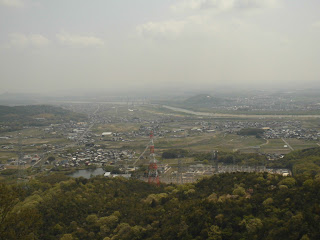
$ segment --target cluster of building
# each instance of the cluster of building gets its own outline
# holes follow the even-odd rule
[[[37,154],[25,154],[20,160],[16,158],[11,158],[7,160],[7,164],[10,165],[30,165],[34,164],[40,160],[42,158]]]
[[[283,159],[285,155],[284,154],[274,153],[265,153],[267,154],[263,154],[261,155],[265,155],[268,160],[271,161],[281,159]]]
[[[320,133],[318,130],[310,128],[311,129],[303,128],[300,121],[226,121],[224,122],[220,121],[215,124],[214,128],[219,131],[227,133],[238,133],[241,129],[250,128],[265,129],[263,136],[268,139],[287,138],[292,138],[308,140],[316,140],[320,139]]]
[[[221,101],[215,104],[216,105],[212,108],[219,109],[237,111],[277,111],[281,112],[290,111],[315,111],[320,110],[320,106],[318,102],[315,101],[311,103],[305,104],[307,103],[297,101],[291,98],[290,94],[286,95],[282,94],[281,95],[273,94],[259,93],[259,95],[245,96],[247,97],[226,98],[225,101]]]
[[[219,165],[218,169],[211,165],[198,164],[194,164],[184,169],[179,173],[179,171],[173,171],[168,179],[164,178],[162,179],[166,182],[183,183],[193,182],[200,178],[204,176],[210,176],[214,174],[228,173],[241,172],[246,172],[250,173],[255,172],[267,172],[273,174],[278,174],[284,176],[288,176],[292,175],[291,171],[287,169],[279,169],[267,168],[264,166],[251,166],[229,165]]]
[[[71,167],[84,166],[84,165],[89,166],[91,165],[102,166],[106,164],[112,165],[116,164],[120,161],[133,159],[135,152],[131,150],[114,150],[91,147],[89,148],[85,148],[83,151],[79,150],[73,153],[69,153],[67,154],[63,153],[59,154],[59,158],[62,158],[63,160],[55,162],[55,166]]]
[[[294,129],[282,128],[277,128],[275,129],[266,129],[265,134],[264,132],[264,137],[268,139],[283,138],[292,138],[308,140],[316,140],[320,139],[320,132],[314,129],[310,129],[298,128]]]

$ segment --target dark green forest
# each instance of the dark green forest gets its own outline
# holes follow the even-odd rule
[[[297,151],[287,155],[284,164],[292,164],[294,169],[304,164],[304,171],[298,172],[292,177],[286,177],[265,173],[235,173],[215,175],[204,178],[194,184],[174,185],[150,185],[142,181],[133,179],[95,177],[89,180],[82,178],[71,178],[61,173],[41,173],[29,181],[11,184],[0,183],[0,239],[49,239],[104,239],[122,240],[143,239],[213,239],[217,240],[228,239],[286,239],[293,240],[320,239],[320,173],[312,164],[318,165],[320,155],[319,148]]]

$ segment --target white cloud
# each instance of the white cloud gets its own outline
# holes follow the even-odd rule
[[[280,2],[280,0],[182,0],[179,2],[171,6],[171,10],[179,12],[180,11],[190,10],[213,9],[215,9],[221,11],[225,11],[233,9],[242,9],[265,8],[274,8],[279,6]]]
[[[163,39],[174,40],[182,36],[186,37],[189,36],[211,35],[216,33],[219,29],[219,25],[213,18],[213,17],[208,14],[204,14],[200,15],[193,15],[185,17],[183,20],[175,20],[173,19],[165,21],[151,22],[136,26],[136,31],[139,36],[146,38],[151,38],[163,40]]]
[[[28,37],[26,35],[17,33],[12,33],[14,34],[10,34],[10,46],[14,46],[23,47],[27,46],[29,41],[28,42]]]
[[[316,21],[318,22],[314,22],[312,25],[312,27],[316,28],[320,28],[320,21]]]
[[[13,33],[9,35],[10,40],[8,45],[6,46],[10,48],[13,47],[25,48],[28,47],[44,47],[49,45],[52,41],[40,34],[28,34],[30,35],[19,33]],[[56,34],[57,42],[63,45],[75,47],[86,47],[99,46],[103,46],[104,44],[103,40],[100,39],[96,37],[90,36],[77,35],[73,35],[66,33],[59,33],[61,34]]]
[[[31,45],[36,46],[45,46],[49,44],[50,42],[47,38],[39,34],[33,34],[29,36],[29,40]]]
[[[277,8],[281,6],[281,0],[236,0],[235,3],[235,8],[272,8]]]
[[[282,0],[180,0],[170,8],[176,12],[182,12],[187,14],[177,15],[177,17],[170,20],[154,22],[152,21],[140,25],[136,27],[136,31],[139,35],[147,38],[174,39],[181,36],[181,35],[193,38],[196,36],[211,36],[215,35],[219,32],[222,33],[236,31],[244,31],[247,27],[245,23],[247,21],[240,21],[237,15],[233,18],[228,18],[228,20],[224,20],[220,18],[217,18],[216,14],[211,14],[231,11],[254,10],[259,9],[274,8],[279,7]]]
[[[169,20],[170,21],[154,22],[150,22],[137,26],[136,29],[137,33],[142,36],[149,37],[165,37],[174,38],[178,36],[183,30],[187,22],[183,21]]]
[[[187,10],[194,10],[203,9],[214,8],[223,9],[232,8],[235,0],[183,0],[178,3],[171,6],[172,9],[176,11]]]
[[[50,42],[47,38],[42,35],[38,34],[33,34],[27,35],[19,33],[14,33],[9,35],[10,39],[10,41],[9,45],[12,47],[29,47],[27,46],[40,47],[47,46]]]
[[[0,0],[0,5],[6,6],[9,7],[23,7],[24,5],[22,1],[20,0]]]
[[[57,34],[56,37],[60,44],[69,46],[78,47],[87,47],[98,46],[102,46],[104,45],[104,41],[102,39],[92,36],[77,35],[73,34],[63,33],[59,33],[61,34]]]

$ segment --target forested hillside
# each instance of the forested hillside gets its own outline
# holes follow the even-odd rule
[[[286,155],[285,155],[284,159],[279,160],[274,162],[270,164],[271,166],[288,168],[291,169],[294,175],[299,175],[303,174],[312,177],[310,176],[315,176],[320,174],[320,148],[318,147],[316,148],[306,149],[294,151]]]
[[[86,116],[82,114],[72,112],[59,107],[47,105],[41,105],[19,106],[12,107],[6,106],[0,106],[0,122],[9,126],[12,126],[12,130],[16,130],[24,126],[41,126],[46,125],[50,123],[59,123],[64,122],[70,120],[78,121],[82,121],[86,119]]]
[[[58,182],[67,178],[58,175],[43,176],[18,186],[0,184],[0,233],[1,239],[126,239],[236,239],[320,239],[320,177],[310,178],[302,174],[295,178],[289,177],[285,178],[277,175],[239,173],[217,175],[210,178],[206,178],[197,183],[177,186],[169,185],[154,186],[137,180],[113,179],[98,177],[88,180],[81,178]]]

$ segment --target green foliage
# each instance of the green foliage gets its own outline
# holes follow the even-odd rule
[[[222,232],[219,226],[215,225],[212,225],[209,230],[208,235],[208,240],[222,240]]]
[[[250,218],[252,219],[244,220],[243,220],[241,224],[244,224],[246,228],[246,229],[250,235],[251,234],[257,232],[258,230],[262,228],[263,224],[261,220],[262,219],[256,218]]]
[[[18,171],[17,169],[4,169],[6,170],[2,170],[0,173],[1,175],[8,176],[15,175],[19,172]]]
[[[60,173],[50,173],[52,174],[45,175],[41,175],[37,177],[39,180],[40,181],[43,183],[55,184],[60,182],[65,181],[70,179],[70,177],[64,174]]]
[[[208,201],[216,202],[218,200],[217,195],[218,194],[212,193],[213,194],[209,195],[207,199],[208,199]]]
[[[34,232],[38,231],[41,224],[41,219],[38,210],[32,206],[26,207],[22,207],[17,208],[21,201],[19,198],[18,192],[22,192],[22,189],[10,186],[5,185],[0,183],[0,239],[34,239]]]
[[[235,195],[244,196],[245,194],[246,193],[244,188],[240,186],[236,186],[233,191],[234,196]]]
[[[252,166],[259,165],[263,165],[267,163],[266,157],[262,155],[252,153],[248,154],[241,153],[237,152],[224,152],[220,151],[218,155],[217,159],[219,163],[230,164],[240,164]],[[202,153],[204,152],[192,152],[194,153],[189,153],[189,155],[187,156],[194,157],[195,161],[207,161],[209,162],[216,161],[216,159],[212,159],[212,152]]]
[[[150,205],[155,204],[157,204],[166,199],[167,199],[168,195],[167,193],[161,193],[159,194],[151,194],[146,198],[144,202]]]
[[[85,115],[72,112],[59,107],[47,105],[41,105],[19,106],[10,107],[8,106],[0,106],[0,122],[4,123],[10,127],[4,131],[13,131],[22,129],[22,126],[44,126],[50,123],[59,123],[64,122],[69,120],[78,121],[83,121],[87,119]],[[42,119],[40,120],[36,118]]]
[[[271,198],[267,198],[265,201],[264,200],[262,204],[265,206],[268,206],[272,204],[273,203],[273,199],[270,197]]]
[[[282,159],[278,161],[275,161],[269,165],[272,167],[287,168],[292,169],[294,175],[304,175],[307,177],[313,177],[320,173],[320,165],[319,167],[320,159],[320,147],[316,147],[318,148],[314,148],[294,151],[288,154]]]
[[[73,236],[71,235],[73,234],[65,234],[59,239],[62,240],[74,240]]]
[[[189,155],[188,151],[183,149],[171,149],[164,151],[162,154],[162,158],[165,159],[171,159],[175,158],[188,157]]]
[[[111,174],[121,174],[125,173],[118,168],[120,167],[110,166],[112,165],[108,165],[103,167],[104,171],[109,172],[111,172]]]
[[[310,239],[306,233],[305,236],[304,234],[300,240],[310,240]]]
[[[296,180],[295,179],[291,177],[288,177],[279,182],[279,185],[284,185],[288,187],[292,187],[296,184]]]
[[[51,162],[55,160],[55,157],[54,156],[50,156],[46,159],[50,162]]]
[[[136,180],[114,179],[99,177],[88,179],[80,178],[54,182],[42,176],[26,184],[21,188],[17,186],[0,185],[0,239],[41,239],[45,240],[58,239],[95,239],[99,240],[134,239],[187,239],[224,239],[228,240],[249,239],[320,239],[319,223],[320,205],[319,195],[320,191],[319,179],[311,176],[303,177],[285,177],[268,174],[250,173],[219,174],[192,184],[155,186]]]
[[[264,132],[264,130],[263,129],[253,128],[243,128],[245,129],[241,129],[238,133],[239,135],[246,136],[254,136],[258,137],[262,135]]]

